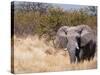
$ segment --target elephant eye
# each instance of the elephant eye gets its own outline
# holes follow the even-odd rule
[[[64,29],[63,28],[63,32],[67,35],[67,31]]]
[[[64,33],[67,35],[67,32]]]

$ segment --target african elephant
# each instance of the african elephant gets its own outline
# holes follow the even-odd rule
[[[96,36],[91,28],[87,25],[77,25],[79,26],[74,26],[70,27],[66,26],[62,26],[62,27],[58,29],[56,36],[56,39],[54,40],[54,44],[56,48],[63,48],[64,50],[68,50],[70,58],[70,62],[73,63],[77,62],[75,61],[79,62],[85,60],[89,60],[93,58],[95,54],[96,50]]]

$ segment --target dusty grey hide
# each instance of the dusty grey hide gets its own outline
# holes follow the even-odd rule
[[[89,60],[93,58],[95,54],[96,50],[96,37],[97,39],[96,35],[92,29],[87,25],[80,25],[71,27],[65,26],[63,26],[58,29],[55,40],[54,39],[54,44],[56,48],[61,48],[65,50],[68,50],[70,58],[70,62],[73,63],[77,62],[76,61],[78,62],[86,60]]]

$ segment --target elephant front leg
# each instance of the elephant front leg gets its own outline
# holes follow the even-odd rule
[[[75,55],[77,59],[77,63],[79,63],[81,58],[81,54],[80,56],[81,53],[79,49],[76,49],[75,54]]]
[[[82,61],[83,63],[84,58],[83,60],[83,49],[80,49],[79,58],[81,63]]]

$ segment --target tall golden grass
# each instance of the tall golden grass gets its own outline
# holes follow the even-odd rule
[[[40,39],[39,38],[36,34],[35,36],[29,36],[25,38],[21,38],[14,36],[14,72],[17,73],[35,72],[43,72],[58,71],[74,70],[90,69],[95,69],[97,67],[97,63],[96,56],[93,60],[89,61],[85,61],[81,63],[75,64],[70,64],[70,62],[68,52],[66,52],[63,50],[62,49],[56,50],[53,46],[51,42],[50,43],[46,43],[44,38]]]

